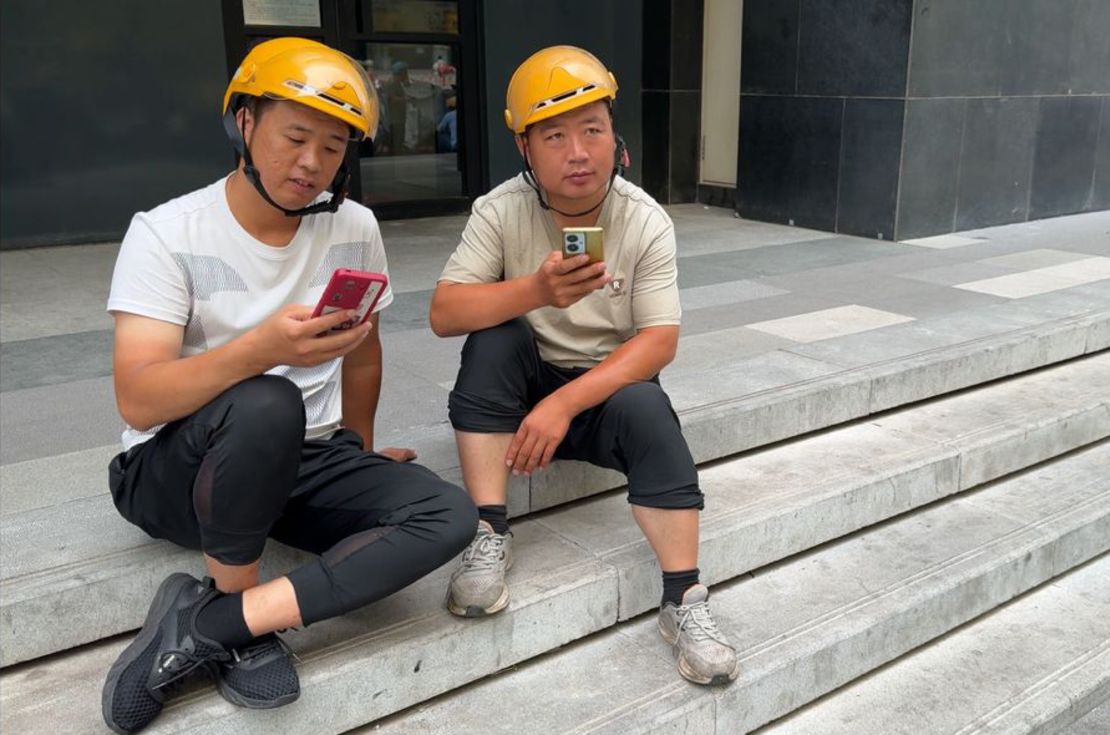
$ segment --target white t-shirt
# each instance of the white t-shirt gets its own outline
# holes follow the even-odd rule
[[[278,309],[287,304],[315,305],[335,268],[350,268],[387,274],[387,264],[378,224],[370,210],[355,202],[344,201],[336,213],[321,213],[302,217],[297,233],[286,247],[271,247],[254,238],[234,219],[225,196],[226,177],[206,187],[134,216],[122,243],[113,276],[107,311],[131,313],[185,326],[181,357],[196,355],[225,344],[261,323]],[[326,437],[341,425],[341,358],[310,368],[277,366],[267,373],[287,377],[299,387],[304,398],[307,419],[306,438]],[[121,438],[126,449],[151,438],[161,426],[142,433],[128,426]],[[392,301],[393,293],[387,285],[374,310],[379,311]]]
[[[681,320],[676,262],[676,245],[673,222],[659,204],[640,188],[618,176],[601,208],[596,226],[603,227],[605,264],[613,279],[608,286],[592,293],[567,308],[543,307],[525,314],[535,334],[539,352],[543,361],[562,367],[593,367],[641,330],[651,326],[678,325]],[[476,200],[458,246],[438,280],[460,283],[488,283],[532,274],[552,251],[562,249],[562,236],[551,213],[542,208],[534,191],[519,174]]]

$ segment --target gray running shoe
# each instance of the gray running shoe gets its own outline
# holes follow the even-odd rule
[[[739,666],[735,650],[720,631],[710,612],[708,605],[708,590],[704,585],[696,584],[685,592],[681,605],[666,603],[660,610],[658,621],[659,630],[663,638],[673,646],[673,651],[678,660],[678,668],[681,675],[688,680],[700,684],[723,685],[737,679]]]
[[[464,617],[479,617],[495,613],[505,608],[509,601],[509,591],[505,581],[505,575],[512,565],[512,534],[496,534],[487,521],[479,521],[477,533],[474,539],[464,552],[460,564],[451,577],[447,598],[447,607],[452,614]]]

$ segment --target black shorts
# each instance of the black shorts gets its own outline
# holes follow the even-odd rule
[[[668,397],[656,378],[622,388],[607,400],[579,414],[572,420],[566,436],[555,452],[555,458],[581,460],[624,473],[628,479],[630,504],[667,509],[703,508],[704,500],[698,485],[697,470]],[[449,398],[449,418],[455,430],[479,433],[515,433],[523,419],[539,401],[586,372],[587,368],[561,368],[541,361],[533,333],[525,320],[520,318],[471,334],[464,344],[459,374]]]

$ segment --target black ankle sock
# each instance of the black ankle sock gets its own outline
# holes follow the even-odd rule
[[[663,590],[661,605],[671,602],[676,605],[681,605],[683,594],[692,586],[699,583],[699,569],[695,568],[690,571],[662,572]]]
[[[505,505],[483,505],[477,507],[479,514],[479,519],[488,522],[495,533],[503,535],[509,532],[509,526],[507,520],[507,511]]]
[[[199,612],[196,619],[196,628],[200,634],[218,642],[229,649],[244,646],[254,638],[246,624],[243,612],[242,593],[229,593],[219,595],[208,602]]]

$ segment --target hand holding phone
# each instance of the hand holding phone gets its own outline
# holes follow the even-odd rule
[[[568,258],[584,254],[588,255],[590,264],[604,261],[603,236],[603,227],[566,227],[562,228],[563,236],[563,257]]]
[[[356,317],[344,321],[330,329],[327,333],[335,333],[347,330],[365,321],[371,313],[387,283],[386,275],[350,269],[336,269],[312,314],[316,317],[342,310],[352,310],[356,312]]]

